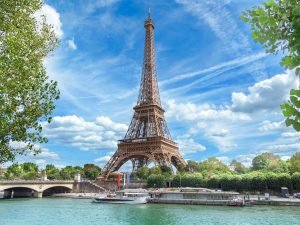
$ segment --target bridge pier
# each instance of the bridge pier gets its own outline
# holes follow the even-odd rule
[[[43,196],[43,192],[34,192],[34,193],[33,197],[36,198],[42,198]]]

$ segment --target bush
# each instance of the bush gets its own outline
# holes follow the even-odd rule
[[[264,191],[266,188],[266,177],[264,173],[256,172],[258,173],[253,173],[251,181],[253,190],[256,191]]]
[[[150,175],[147,179],[147,185],[148,187],[157,188],[161,188],[165,187],[166,181],[164,176],[160,174],[154,174]]]
[[[300,173],[298,172],[297,172],[293,174],[291,178],[293,186],[293,189],[299,191],[300,191]]]
[[[206,183],[207,183],[207,186],[208,188],[219,189],[221,188],[220,183],[220,177],[216,175],[214,176],[213,176],[209,179],[208,179]]]
[[[279,173],[278,178],[279,187],[286,187],[290,189],[291,187],[291,176],[288,174],[282,173],[284,174],[280,174]]]

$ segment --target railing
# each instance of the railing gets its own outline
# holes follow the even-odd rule
[[[26,183],[31,184],[37,184],[46,183],[44,184],[60,183],[67,184],[74,183],[74,180],[49,180],[45,181],[39,180],[2,180],[0,181],[0,185],[3,184],[22,184]]]
[[[139,143],[149,141],[161,141],[161,140],[174,145],[177,146],[177,145],[178,144],[173,141],[163,137],[158,136],[160,137],[153,137],[141,138],[135,139],[119,140],[118,142],[119,144],[126,143]]]

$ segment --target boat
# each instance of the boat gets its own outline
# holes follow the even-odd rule
[[[228,201],[227,205],[230,206],[245,206],[245,201],[241,198],[233,198],[233,199]]]
[[[104,197],[97,197],[93,198],[93,202],[96,203],[105,203],[124,204],[145,204],[147,201],[147,199],[149,196],[147,191],[143,189],[124,189],[126,190],[119,191],[115,193],[110,193],[108,194]]]

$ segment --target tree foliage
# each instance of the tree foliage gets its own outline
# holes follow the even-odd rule
[[[22,154],[27,151],[33,151],[37,154],[39,150],[33,144],[37,142],[41,143],[48,142],[46,138],[42,136],[42,122],[51,122],[50,116],[55,107],[54,100],[59,99],[59,92],[57,88],[57,83],[49,80],[42,60],[57,47],[58,41],[51,26],[47,24],[44,16],[39,22],[34,15],[43,5],[43,0],[22,0],[14,1],[0,0],[0,101],[0,163],[13,160],[17,154]],[[25,143],[26,146],[19,148],[12,144],[18,142]]]
[[[281,61],[281,65],[288,69],[295,69],[296,75],[300,76],[300,46],[299,42],[300,38],[300,0],[269,0],[268,2],[264,3],[260,6],[256,6],[242,14],[241,19],[247,22],[251,23],[252,31],[253,31],[252,36],[254,40],[262,44],[267,53],[274,53],[276,54],[280,52],[284,54],[284,56]],[[281,105],[282,111],[284,116],[287,117],[286,122],[286,126],[292,126],[296,131],[300,132],[300,90],[291,89],[290,92],[290,98],[288,102]]]
[[[300,152],[299,152],[295,154],[290,158],[289,162],[290,164],[290,169],[292,173],[299,172],[300,174]]]
[[[83,170],[83,176],[88,179],[93,180],[95,180],[98,175],[100,174],[101,170],[99,167],[93,164],[85,164]]]
[[[166,181],[165,177],[163,175],[159,174],[154,174],[150,175],[147,179],[147,185],[148,187],[157,188],[161,188],[165,187]]]
[[[197,172],[198,172],[202,173],[204,177],[210,177],[215,174],[227,173],[231,173],[231,171],[228,166],[219,160],[215,157],[211,157],[206,160],[199,163],[198,166]]]
[[[237,161],[238,160],[232,160],[232,162],[230,164],[231,169],[237,173],[242,174],[242,173],[246,173],[248,170],[242,163]]]
[[[256,156],[256,157],[253,158],[252,163],[252,169],[255,170],[263,170],[268,171],[277,172],[281,173],[288,172],[288,163],[280,159],[280,157],[273,154],[274,153],[270,153],[266,152]]]

